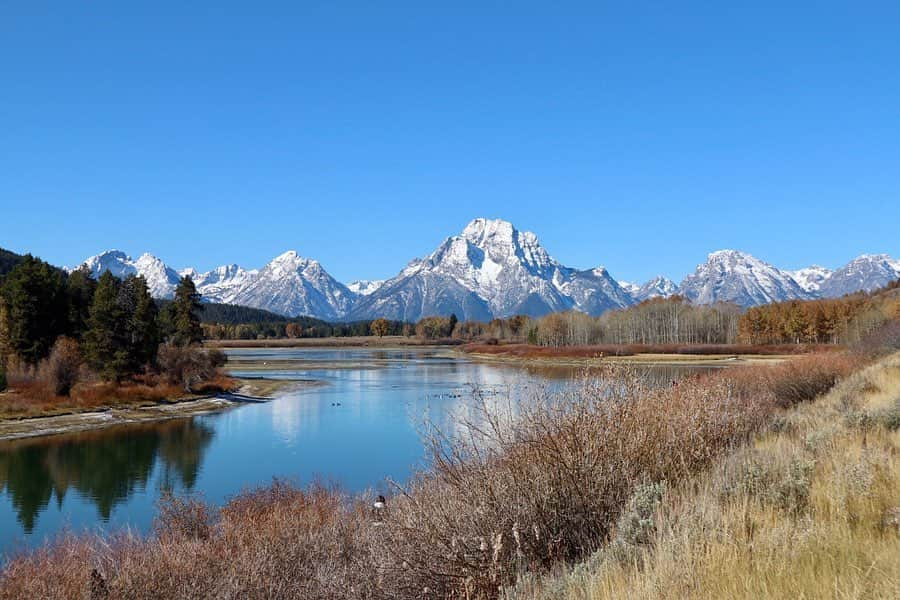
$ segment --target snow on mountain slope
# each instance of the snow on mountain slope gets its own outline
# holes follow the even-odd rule
[[[414,320],[430,315],[447,315],[454,311],[460,319],[485,319],[519,314],[540,315],[555,311],[579,308],[595,313],[614,306],[625,306],[630,300],[627,293],[603,270],[580,271],[562,266],[550,256],[531,232],[520,232],[508,221],[478,218],[469,223],[460,235],[449,237],[427,258],[414,260],[395,277],[387,281],[375,292],[359,299],[349,318],[354,319],[372,318],[376,316]]]
[[[619,280],[618,282],[621,288],[633,296],[638,293],[641,288],[641,285],[629,281]]]
[[[364,296],[375,292],[384,284],[386,280],[357,280],[347,285],[348,289],[355,294]]]
[[[158,258],[147,253],[142,254],[138,259],[134,260],[123,252],[116,250],[110,250],[89,258],[81,265],[87,267],[94,278],[99,278],[105,271],[109,271],[117,277],[122,278],[132,275],[142,275],[146,280],[150,293],[155,297],[168,299],[174,297],[174,291],[180,279],[179,274]]]
[[[694,272],[682,281],[679,292],[691,301],[701,304],[711,304],[717,302],[731,302],[743,306],[749,306],[792,299],[806,299],[813,296],[806,291],[787,273],[746,253],[733,250],[721,250],[709,254],[707,262],[699,265]]]
[[[658,276],[648,281],[631,294],[636,301],[641,302],[648,299],[660,297],[667,298],[677,293],[678,287],[673,281],[659,274]]]
[[[193,272],[191,276],[198,290],[206,301],[223,303],[233,303],[235,297],[243,288],[251,283],[258,274],[258,270],[247,270],[235,264],[221,266],[206,273],[197,273],[192,269],[184,270]]]
[[[294,251],[289,251],[275,258],[257,273],[246,280],[229,298],[231,303],[264,309],[289,316],[305,315],[334,320],[342,319],[349,312],[355,296],[348,288],[329,275],[318,261],[301,257]]]
[[[784,271],[789,275],[807,292],[817,292],[823,283],[832,275],[833,271],[824,267],[813,265],[809,267],[793,271]]]
[[[835,271],[820,285],[819,294],[823,297],[837,297],[859,291],[872,291],[900,278],[900,262],[886,254],[866,254],[858,257]]]
[[[575,309],[595,316],[609,310],[626,307],[634,302],[633,296],[615,280],[603,266],[588,270],[577,270],[564,267],[560,267],[557,272],[558,278],[554,280],[560,290],[573,301]]]

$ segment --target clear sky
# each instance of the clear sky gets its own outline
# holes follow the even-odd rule
[[[339,280],[388,277],[478,216],[501,217],[537,234],[550,253],[567,265],[585,268],[603,264],[619,279],[642,280],[661,272],[678,280],[718,247],[739,248],[787,269],[818,263],[834,267],[863,252],[900,253],[900,10],[898,2],[349,2],[27,1],[0,4],[0,246],[70,265],[104,249],[118,248],[135,255],[149,250],[173,266],[205,269],[232,262],[255,268],[289,248],[318,259]]]

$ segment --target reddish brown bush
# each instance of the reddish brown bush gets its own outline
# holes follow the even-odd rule
[[[771,393],[776,399],[778,405],[784,408],[789,407],[801,402],[812,400],[831,389],[839,379],[845,377],[862,366],[864,362],[862,355],[845,352],[823,354],[818,353],[792,359],[764,369],[756,367],[741,367],[727,370],[720,375],[748,393]]]
[[[72,338],[60,337],[55,342],[48,358],[41,363],[38,371],[40,380],[46,384],[58,396],[69,396],[72,389],[78,381],[83,360],[78,342]]]
[[[163,375],[172,385],[181,385],[186,392],[191,392],[194,386],[217,376],[219,367],[223,366],[226,359],[224,353],[217,349],[205,349],[199,346],[182,346],[171,344],[164,344],[159,347],[158,356],[158,362]]]

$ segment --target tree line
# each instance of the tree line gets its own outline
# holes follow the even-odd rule
[[[558,312],[535,318],[519,315],[487,322],[458,322],[438,317],[428,317],[417,323],[416,330],[419,335],[430,338],[453,337],[468,341],[492,341],[517,342],[545,346],[563,346],[605,344],[726,344],[735,342],[742,308],[732,304],[694,305],[682,297],[674,296],[669,298],[655,298],[621,310],[609,311],[597,317],[574,311]]]
[[[458,321],[453,317],[425,317],[415,325],[416,335],[430,339],[453,337],[466,341],[527,343],[544,346],[566,346],[608,344],[731,344],[740,343],[757,345],[780,344],[859,344],[874,336],[894,335],[894,330],[900,331],[900,280],[872,293],[857,293],[835,299],[781,302],[744,309],[730,302],[698,306],[679,296],[649,299],[634,306],[607,312],[597,317],[574,311],[552,313],[539,318],[531,318],[520,315],[488,322]]]
[[[308,317],[296,317],[279,321],[273,321],[242,323],[205,322],[201,325],[205,339],[221,340],[226,339],[241,340],[264,339],[284,339],[341,337],[380,336],[388,335],[397,336],[412,336],[416,328],[413,324],[392,320],[382,319],[368,320],[344,323],[331,323]]]
[[[860,343],[890,323],[900,321],[900,280],[874,293],[855,293],[840,298],[805,301],[790,301],[752,307],[742,316],[739,326],[739,337],[744,343],[759,344],[803,343],[848,344]]]
[[[19,260],[0,281],[0,371],[5,372],[11,364],[24,376],[41,378],[52,385],[56,395],[68,395],[85,368],[103,380],[117,383],[143,373],[157,372],[186,387],[210,374],[223,361],[220,355],[204,352],[198,348],[203,336],[199,315],[201,308],[200,297],[190,277],[183,277],[176,288],[174,300],[161,310],[151,296],[145,278],[132,275],[121,280],[107,271],[96,281],[85,267],[68,274],[31,255],[26,255]]]

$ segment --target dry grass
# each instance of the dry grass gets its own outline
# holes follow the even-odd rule
[[[697,479],[682,482],[665,497],[649,518],[653,534],[633,548],[632,560],[618,560],[603,550],[577,567],[553,578],[523,580],[507,593],[509,598],[648,598],[748,599],[763,598],[900,598],[900,432],[896,429],[900,402],[900,355],[895,355],[844,380],[819,402],[801,404],[774,421],[771,428],[751,445],[717,462],[714,468]]]
[[[757,450],[776,456],[734,453],[770,424],[777,411],[775,393],[750,378],[703,377],[664,389],[652,389],[632,370],[612,369],[573,388],[504,402],[492,396],[481,397],[454,432],[432,432],[433,467],[389,498],[387,508],[374,515],[366,500],[346,497],[321,485],[302,490],[282,483],[243,493],[217,511],[196,499],[169,499],[163,504],[154,534],[145,538],[122,536],[111,539],[66,536],[42,549],[10,559],[0,575],[0,598],[85,598],[92,584],[113,598],[497,598],[505,588],[511,594],[586,597],[632,588],[638,598],[649,590],[661,597],[689,597],[696,591],[693,576],[722,568],[709,547],[744,560],[749,539],[751,568],[773,568],[774,557],[760,562],[760,540],[771,537],[773,549],[801,530],[779,526],[768,532],[776,518],[793,524],[823,503],[843,511],[843,526],[859,535],[889,506],[883,491],[885,452],[860,467],[836,490],[848,490],[861,481],[876,499],[863,501],[805,479],[806,454],[786,454],[779,445]],[[841,407],[841,424],[855,436],[867,431],[869,453],[879,437],[898,433],[874,433],[857,411],[881,414],[880,406]],[[832,442],[800,435],[805,416],[792,417],[777,427],[802,441],[804,452],[820,452]],[[660,554],[647,552],[648,543],[663,550],[667,534],[673,539],[665,572],[645,579]],[[554,580],[532,578],[580,560],[583,568]],[[741,584],[723,579],[708,597],[726,597]],[[885,580],[880,571],[862,569],[859,576]],[[891,543],[890,522],[882,527],[884,544]],[[711,475],[697,483],[696,477],[712,468]],[[835,463],[834,473],[851,472]],[[871,556],[883,556],[875,544]]]

